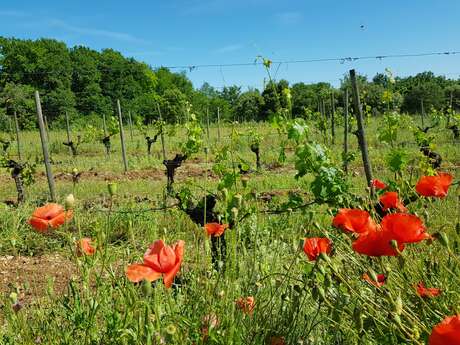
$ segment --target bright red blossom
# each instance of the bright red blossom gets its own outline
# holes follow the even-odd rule
[[[360,235],[358,239],[352,244],[352,249],[357,253],[369,256],[398,256],[398,251],[392,247],[391,242],[394,239],[391,233],[387,231],[377,230]],[[398,250],[401,251],[405,248],[403,243],[398,243]]]
[[[380,203],[382,204],[382,208],[384,212],[394,209],[400,212],[405,212],[408,210],[407,209],[400,200],[397,192],[385,192],[379,199]]]
[[[49,203],[45,205],[36,209],[35,210],[32,215],[28,222],[35,230],[42,233],[46,233],[51,228],[58,228],[66,222],[72,219],[73,214],[72,210],[64,210],[64,207],[58,204],[53,203]]]
[[[143,264],[133,264],[127,267],[126,275],[129,280],[136,283],[142,281],[142,280],[153,281],[163,276],[163,281],[166,288],[171,287],[175,277],[179,270],[182,262],[185,242],[181,240],[177,242],[174,246],[168,246],[161,240],[157,240],[149,247],[144,255],[144,260]]]
[[[416,287],[417,294],[421,297],[423,298],[428,297],[428,298],[435,297],[440,295],[442,291],[438,288],[426,288],[423,282],[419,282]]]
[[[447,173],[439,173],[435,176],[422,176],[416,185],[416,190],[418,194],[427,197],[433,197],[444,198],[447,194],[450,186],[453,180],[453,176]]]
[[[384,274],[377,274],[377,281],[373,280],[367,273],[364,273],[362,277],[362,278],[370,284],[378,288],[384,285],[386,281],[386,278]]]
[[[211,223],[207,223],[206,225],[205,223],[205,230],[208,236],[218,237],[222,235],[228,227],[228,224]]]
[[[96,248],[91,245],[92,240],[89,238],[82,238],[76,242],[76,252],[78,256],[81,256],[86,255],[90,256],[94,254],[96,250]]]
[[[332,223],[334,227],[339,228],[346,232],[363,233],[370,231],[374,231],[376,229],[376,225],[372,219],[367,211],[356,209],[340,209],[336,216],[334,218]]]
[[[387,215],[383,218],[381,223],[382,231],[385,231],[389,233],[391,238],[401,243],[415,243],[432,237],[427,233],[426,234],[426,229],[421,219],[414,215],[397,213],[393,214]]]
[[[375,189],[380,190],[386,189],[388,187],[385,183],[378,179],[373,179],[371,182],[372,185]]]
[[[320,254],[321,253],[329,254],[331,252],[332,248],[332,241],[327,238],[321,238],[316,237],[312,238],[307,238],[304,240],[304,244],[303,249],[305,253],[310,261],[315,261]]]
[[[445,318],[441,323],[436,325],[433,329],[431,334],[429,338],[428,345],[460,345],[460,315],[456,315]]]

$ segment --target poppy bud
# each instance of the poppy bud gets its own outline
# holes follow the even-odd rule
[[[379,282],[379,281],[378,277],[376,273],[373,269],[369,269],[369,276],[373,281],[378,282]]]
[[[243,198],[241,194],[235,194],[234,197],[234,203],[235,207],[239,209],[240,207],[241,209]]]
[[[17,303],[18,299],[18,296],[16,292],[11,292],[9,296],[9,298],[12,303],[13,304]]]
[[[390,244],[393,249],[399,252],[399,248],[398,243],[397,241],[393,239],[393,240],[390,241]]]
[[[149,297],[151,295],[152,291],[152,283],[144,279],[142,282],[142,291],[145,297]]]
[[[244,188],[246,188],[248,184],[249,178],[249,177],[245,175],[241,177],[241,181]]]
[[[412,335],[412,339],[417,340],[420,338],[420,334],[419,329],[415,326],[413,326],[412,331],[413,332]]]
[[[78,170],[75,168],[72,169],[72,174],[75,175],[79,174],[78,173]]]
[[[317,229],[321,229],[321,227],[318,222],[313,222],[313,224]]]
[[[111,182],[107,184],[108,190],[109,193],[112,198],[117,192],[117,183],[113,182]]]
[[[439,232],[437,235],[437,237],[441,244],[447,248],[449,248],[449,239],[446,233],[442,232]]]
[[[395,312],[397,315],[401,315],[403,308],[403,304],[402,299],[400,295],[398,295],[395,302]]]
[[[70,210],[74,208],[75,204],[75,199],[73,195],[74,194],[69,194],[65,199],[65,208],[66,210]]]
[[[236,220],[238,216],[239,211],[238,208],[234,207],[231,210],[232,216],[234,220]]]
[[[227,199],[228,195],[228,189],[226,188],[222,188],[221,191],[222,195],[224,199]]]

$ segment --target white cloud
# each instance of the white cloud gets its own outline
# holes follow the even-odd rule
[[[150,42],[141,38],[139,38],[127,33],[105,30],[90,28],[76,26],[70,25],[61,20],[55,19],[50,19],[47,24],[51,26],[60,28],[66,31],[84,35],[94,36],[98,36],[120,41],[130,42],[132,43],[149,44]]]

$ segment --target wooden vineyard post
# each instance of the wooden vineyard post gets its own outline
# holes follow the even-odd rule
[[[352,86],[352,90],[353,100],[355,110],[355,114],[357,121],[358,130],[357,131],[358,140],[362,156],[363,163],[367,182],[370,192],[371,196],[374,196],[374,189],[372,185],[372,173],[371,164],[369,158],[367,144],[365,135],[362,106],[361,106],[358,86],[356,78],[356,73],[353,68],[350,72],[350,77]]]
[[[43,154],[48,183],[50,193],[51,201],[56,201],[55,188],[54,179],[50,163],[48,146],[47,137],[43,117],[41,105],[40,98],[38,91],[35,91],[35,99],[39,128]]]
[[[334,146],[335,142],[335,101],[333,91],[331,94],[331,129],[332,143]]]
[[[120,139],[121,141],[122,155],[124,167],[124,170],[125,174],[128,170],[128,167],[126,155],[126,149],[125,144],[123,127],[122,116],[121,107],[119,99],[117,99],[117,108],[119,123]]]
[[[220,120],[220,109],[218,106],[217,111],[217,119],[218,129],[217,127],[218,133],[217,133],[218,135],[218,139],[219,143],[221,139],[221,135]]]
[[[325,111],[325,104],[324,99],[321,98],[320,101],[321,107],[320,105],[321,113],[321,130],[323,137],[324,143],[327,143],[327,134],[325,126],[326,128],[327,121]]]
[[[345,89],[345,93],[344,106],[345,107],[344,112],[344,145],[343,149],[344,155],[344,165],[343,165],[345,174],[348,174],[348,130],[349,132],[348,123],[349,99],[348,90],[348,89]]]
[[[159,116],[159,119],[161,123],[162,128],[161,126],[160,136],[162,147],[163,159],[165,162],[166,158],[166,155],[165,142],[163,130],[162,115],[160,107],[158,103],[157,104],[157,108]]]
[[[18,121],[17,114],[16,110],[14,110],[14,114],[15,130],[16,134],[17,148],[19,161],[23,160],[22,159],[21,148],[20,137],[19,133],[20,133]]]
[[[208,146],[210,142],[210,132],[209,125],[210,127],[209,114],[209,108],[207,108],[206,111],[206,126],[207,132]]]
[[[132,120],[131,111],[128,111],[129,120],[130,136],[132,142],[133,140],[133,125]]]
[[[70,126],[68,113],[69,112],[65,111],[66,125],[67,137],[67,141],[70,145],[71,139],[71,137]],[[72,150],[70,146],[69,147],[69,152],[72,153]]]

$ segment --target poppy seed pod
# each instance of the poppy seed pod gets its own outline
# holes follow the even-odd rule
[[[75,199],[73,195],[74,194],[69,194],[65,199],[65,203],[64,203],[66,211],[74,208],[75,204]]]
[[[113,182],[111,182],[107,184],[109,194],[112,198],[115,194],[116,195],[118,187],[117,189],[117,183]]]
[[[236,220],[238,216],[239,211],[238,208],[234,207],[231,210],[232,216],[234,220]]]
[[[248,184],[248,182],[250,178],[247,176],[245,175],[241,177],[241,181],[244,188],[246,188]]]

